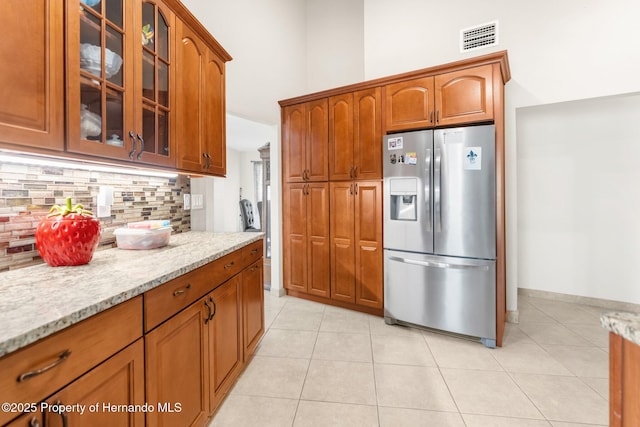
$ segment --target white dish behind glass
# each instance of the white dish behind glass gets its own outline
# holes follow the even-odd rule
[[[81,68],[99,77],[101,76],[101,47],[87,43],[80,43],[80,64]],[[106,48],[105,49],[105,72],[106,78],[110,78],[119,72],[123,61],[121,56]]]

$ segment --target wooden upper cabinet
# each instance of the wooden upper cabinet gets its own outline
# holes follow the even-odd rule
[[[224,177],[226,173],[226,118],[225,95],[225,62],[211,50],[207,50],[203,76],[203,92],[204,96],[202,114],[204,151],[206,155],[205,159],[206,173]]]
[[[390,84],[385,87],[385,101],[386,132],[391,132],[405,130],[431,127],[434,123],[435,108],[434,107],[434,77],[423,78],[411,80]]]
[[[371,179],[381,178],[382,174],[381,165],[381,88],[373,88],[329,97],[329,164],[330,180]]]
[[[444,126],[465,123],[488,121],[493,120],[494,116],[493,105],[493,85],[492,64],[434,76],[435,78],[436,126]]]
[[[381,87],[371,88],[354,92],[354,178],[361,179],[378,179],[382,178],[382,126]]]
[[[4,31],[0,45],[0,122],[0,145],[15,144],[19,146],[41,148],[61,151],[64,147],[64,89],[63,0],[2,0],[0,7],[0,27]]]
[[[225,62],[211,51],[200,36],[182,21],[177,20],[177,37],[176,56],[177,60],[176,109],[177,122],[182,124],[176,127],[177,157],[177,168],[204,174],[224,176],[226,172],[225,112]]]
[[[66,17],[67,111],[67,151],[140,163],[165,166],[175,166],[174,140],[170,134],[173,116],[171,103],[174,89],[173,69],[174,65],[173,38],[175,16],[162,1],[115,0],[99,2],[91,6],[68,1]]]
[[[329,176],[328,155],[328,100],[324,98],[319,100],[287,107],[283,109],[282,147],[284,168],[284,182],[323,181],[327,181]]]

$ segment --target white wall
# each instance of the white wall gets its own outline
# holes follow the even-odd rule
[[[518,258],[520,287],[640,304],[640,264],[637,259],[640,252],[640,192],[637,187],[640,180],[637,151],[640,138],[640,94],[635,94],[523,108],[517,110],[518,164]]]
[[[364,80],[364,0],[307,0],[307,76],[307,92],[314,92],[360,82]]]
[[[182,2],[230,54],[234,59],[226,64],[227,111],[252,120],[273,125],[280,121],[280,110],[276,100],[297,96],[306,92],[306,2],[298,0],[233,0],[183,0]]]
[[[519,125],[516,116],[516,108],[640,91],[640,40],[635,33],[640,12],[640,2],[629,0],[606,2],[595,0],[565,0],[561,2],[546,0],[524,3],[505,0],[439,2],[419,0],[365,0],[365,78],[370,79],[436,65],[504,49],[508,50],[512,79],[506,86],[505,116],[506,120],[507,252],[507,309],[517,309],[517,289],[520,279],[532,287],[546,287],[527,274],[532,271],[527,257],[519,257],[518,250],[520,229],[517,221],[520,202],[526,205],[536,202],[532,195],[518,191],[518,150],[522,132],[516,130]],[[463,54],[459,53],[459,30],[498,19],[501,44],[497,47]],[[596,293],[582,287],[576,294],[597,297]],[[602,111],[603,118],[613,118],[611,112]]]

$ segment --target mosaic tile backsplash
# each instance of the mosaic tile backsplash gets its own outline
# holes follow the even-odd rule
[[[189,193],[190,179],[181,175],[171,178],[88,171],[53,167],[0,163],[0,272],[42,263],[36,248],[34,234],[36,226],[42,217],[46,215],[53,204],[64,204],[67,197],[71,197],[74,204],[79,203],[93,212],[97,212],[97,196],[101,186],[113,187],[114,191],[110,217],[100,218],[102,233],[98,250],[116,246],[113,231],[129,222],[151,219],[170,219],[174,234],[190,230],[190,210],[183,210],[183,193]]]

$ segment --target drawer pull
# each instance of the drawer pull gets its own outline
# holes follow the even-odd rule
[[[173,294],[174,297],[181,295],[185,293],[191,288],[191,284],[187,284],[187,286],[185,287],[174,291]]]
[[[258,253],[258,249],[254,249],[252,250],[251,250],[250,254],[253,255],[257,254]]]
[[[55,367],[65,361],[70,355],[72,351],[68,350],[63,351],[53,363],[37,370],[28,372],[20,375],[17,379],[17,382],[22,382],[39,375]]]
[[[255,264],[250,270],[250,272],[255,272],[258,268],[257,264],[256,266]]]
[[[37,418],[36,417],[32,417],[29,422],[29,427],[41,427],[41,425]]]
[[[235,261],[233,261],[230,263],[225,265],[224,268],[224,269],[228,269],[234,266],[235,265]]]

